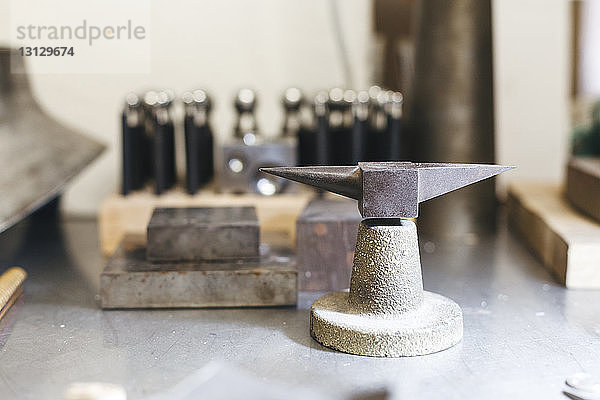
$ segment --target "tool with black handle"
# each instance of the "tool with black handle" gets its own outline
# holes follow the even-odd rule
[[[182,96],[185,108],[184,133],[185,137],[186,171],[186,188],[189,194],[193,194],[197,192],[199,188],[211,180],[214,174],[213,137],[211,127],[208,120],[211,108],[211,102],[210,98],[204,90],[198,89],[191,92],[186,92]]]
[[[150,136],[152,160],[152,167],[155,189],[155,194],[162,194],[173,186],[176,181],[174,125],[171,115],[171,105],[173,101],[173,93],[167,90],[161,91],[150,91],[145,94],[144,98],[144,102],[148,112],[147,134]]]
[[[140,99],[135,93],[131,93],[126,96],[125,106],[122,115],[122,184],[121,191],[123,195],[128,195],[131,191],[141,189],[148,179],[147,162],[145,158],[147,154],[147,147],[144,122],[144,115]]]

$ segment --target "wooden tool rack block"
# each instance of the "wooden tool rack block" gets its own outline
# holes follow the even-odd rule
[[[508,211],[509,221],[512,229],[518,232],[532,250],[553,273],[560,282],[568,288],[588,289],[595,288],[600,288],[600,223],[580,213],[574,209],[565,197],[561,187],[557,185],[533,183],[521,183],[510,185],[508,193]]]
[[[261,236],[273,234],[287,235],[289,246],[293,247],[295,243],[295,224],[297,218],[308,203],[314,196],[314,190],[300,190],[295,193],[266,196],[254,194],[245,194],[241,195],[216,193],[211,189],[206,189],[194,195],[187,194],[180,186],[161,195],[155,195],[149,190],[136,191],[126,196],[115,194],[106,198],[101,205],[98,218],[100,243],[103,254],[109,256],[113,254],[126,234],[145,236],[147,226],[153,211],[157,207],[209,207],[252,206],[256,208],[257,216],[260,224]]]
[[[573,157],[568,164],[567,173],[566,188],[565,193],[570,202],[577,208],[593,218],[597,221],[600,221],[600,158],[586,157]]]

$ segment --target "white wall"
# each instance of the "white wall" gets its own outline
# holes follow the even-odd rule
[[[33,77],[33,88],[41,103],[54,117],[106,143],[110,147],[101,158],[77,178],[65,196],[64,205],[70,213],[93,213],[103,197],[117,190],[119,178],[119,128],[118,115],[123,94],[130,90],[151,87],[169,87],[178,92],[198,86],[208,88],[217,100],[212,122],[220,133],[229,134],[233,121],[231,102],[237,87],[248,85],[260,91],[259,121],[266,132],[273,133],[280,124],[279,95],[287,85],[297,85],[309,91],[341,84],[343,73],[331,26],[330,2],[321,0],[292,1],[288,0],[229,0],[219,1],[177,0],[166,2],[152,0],[152,72],[148,74],[112,75],[37,75]],[[493,7],[496,127],[498,162],[517,165],[518,169],[501,177],[501,183],[514,179],[561,180],[568,150],[569,116],[569,13],[567,0],[493,0]],[[365,87],[371,70],[368,51],[370,38],[371,4],[369,0],[339,0],[344,34],[349,48],[355,87]],[[0,1],[0,44],[8,38],[7,1]]]
[[[580,80],[578,89],[580,94],[597,97],[600,96],[600,1],[594,0],[588,0],[583,2],[581,9],[581,31],[579,36],[581,49],[579,71]]]
[[[103,197],[118,190],[120,159],[119,136],[119,113],[124,94],[133,89],[169,87],[178,93],[196,87],[206,87],[213,95],[215,102],[213,123],[219,134],[231,134],[234,114],[232,101],[237,89],[243,86],[255,88],[259,93],[258,120],[266,134],[274,134],[281,124],[280,97],[286,86],[296,85],[308,91],[344,84],[342,67],[331,22],[331,2],[322,0],[286,1],[278,0],[224,0],[220,1],[176,0],[167,2],[153,0],[152,5],[152,19],[150,27],[152,51],[151,74],[122,74],[36,75],[32,77],[33,90],[45,109],[57,119],[90,135],[107,144],[108,148],[99,160],[77,177],[64,197],[63,205],[70,213],[92,213],[96,211]],[[343,30],[352,66],[352,80],[355,87],[367,87],[369,73],[368,49],[371,32],[371,2],[367,0],[338,0]],[[0,2],[0,43],[8,41],[7,1]],[[45,12],[40,9],[31,12]]]
[[[498,162],[516,165],[518,169],[500,176],[501,183],[511,180],[533,180],[558,182],[562,180],[568,151],[568,139],[570,128],[569,116],[570,54],[570,25],[569,0],[493,0],[493,23],[495,91],[496,149]]]

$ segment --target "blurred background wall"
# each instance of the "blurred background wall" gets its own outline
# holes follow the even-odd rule
[[[96,75],[37,75],[31,78],[33,89],[43,107],[60,121],[80,129],[107,144],[109,148],[96,163],[78,177],[64,198],[63,207],[71,214],[93,214],[104,196],[118,189],[120,157],[119,116],[123,96],[127,91],[167,87],[179,92],[196,87],[205,87],[212,93],[216,103],[212,120],[219,135],[230,135],[233,123],[232,99],[237,89],[245,85],[259,91],[258,120],[266,134],[274,134],[281,123],[280,95],[285,87],[295,85],[308,92],[337,85],[360,89],[385,78],[382,55],[385,51],[377,28],[384,24],[394,24],[394,19],[382,21],[381,10],[397,2],[399,9],[410,9],[412,0],[371,2],[367,0],[323,1],[234,0],[216,1],[175,0],[168,2],[152,1],[152,22],[151,27],[152,61],[151,74]],[[493,8],[494,73],[496,144],[496,162],[520,166],[509,179],[533,178],[540,180],[559,181],[568,151],[570,70],[570,24],[569,1],[523,0],[494,0]],[[0,45],[8,42],[8,2],[0,1]],[[341,28],[338,33],[346,44],[350,74],[345,70],[334,23],[337,9]],[[407,24],[407,17],[397,19],[399,25]],[[501,179],[500,193],[504,183]]]
[[[576,74],[576,89],[578,93],[588,96],[600,96],[600,25],[599,21],[600,17],[600,1],[589,0],[581,3],[579,11],[578,23],[580,28],[576,34],[577,43],[580,57]]]
[[[570,119],[571,16],[570,7],[571,1],[519,0],[494,0],[492,4],[492,13],[494,72],[496,147],[497,162],[517,165],[518,168],[510,179],[523,179],[558,182],[562,180],[564,167],[569,151]],[[504,183],[506,178],[499,176],[499,182]]]

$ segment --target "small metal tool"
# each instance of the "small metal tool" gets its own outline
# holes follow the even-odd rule
[[[403,107],[403,95],[399,92],[391,92],[389,95],[388,101],[385,105],[385,110],[387,117],[387,129],[382,150],[384,160],[395,161],[402,159],[402,154],[406,154],[405,143],[403,143],[402,123]]]
[[[304,101],[302,106],[300,108],[300,127],[297,132],[297,165],[304,166],[315,165],[317,149],[316,125],[317,121],[315,113],[314,115],[315,107],[311,101]]]
[[[368,138],[369,126],[368,118],[369,116],[369,96],[367,91],[362,91],[357,93],[357,95],[352,105],[352,112],[354,119],[352,130],[352,152],[351,157],[354,164],[365,160],[365,143]]]
[[[126,96],[124,108],[122,114],[122,194],[127,195],[133,190],[141,189],[148,178],[148,171],[146,167],[149,163],[146,159],[149,147],[145,132],[145,124],[142,103],[138,95],[134,93],[130,93]]]
[[[390,91],[383,90],[376,86],[369,88],[370,103],[369,116],[369,123],[370,127],[366,142],[366,155],[365,159],[368,161],[385,161],[385,140],[388,130],[388,118],[385,111],[385,107],[389,99]]]
[[[329,113],[328,124],[328,163],[331,165],[343,165],[351,162],[352,148],[352,138],[351,134],[353,122],[353,118],[351,108],[353,103],[356,98],[356,93],[352,90],[344,90],[340,88],[334,88],[329,91],[329,97],[327,105]]]
[[[257,121],[254,113],[257,102],[256,92],[251,89],[245,88],[240,90],[236,96],[234,103],[238,115],[234,131],[234,137],[242,139],[243,143],[247,145],[253,145],[256,143],[259,132]]]
[[[159,91],[149,91],[144,94],[144,104],[147,114],[146,134],[147,132],[151,144],[152,166],[156,194],[161,194],[169,189],[175,184],[176,178],[174,133],[174,125],[171,113],[171,108],[174,98],[173,92],[169,90],[163,90]]]
[[[326,165],[330,163],[329,154],[329,136],[328,132],[329,128],[329,115],[328,104],[329,98],[327,92],[321,91],[315,96],[313,105],[315,118],[315,146],[316,146],[314,159],[318,165]]]
[[[186,165],[186,186],[189,194],[193,194],[197,192],[200,187],[208,182],[212,179],[214,173],[213,140],[213,135],[209,120],[212,103],[210,98],[204,90],[198,89],[192,91],[186,92],[181,96],[185,107],[185,117],[184,122]]]
[[[417,218],[419,203],[514,168],[509,166],[478,164],[453,164],[394,162],[361,162],[356,166],[333,166],[265,168],[261,171],[337,193],[358,200],[363,220],[359,224],[349,291],[334,292],[321,297],[312,304],[310,316],[310,329],[312,337],[325,346],[348,353],[371,356],[390,357],[422,355],[444,350],[459,342],[463,335],[462,310],[453,300],[423,290],[416,224],[407,218]]]
[[[286,89],[282,98],[282,104],[284,108],[284,119],[281,137],[290,137],[294,138],[297,137],[302,125],[300,112],[304,101],[302,93],[297,87],[291,87]]]

